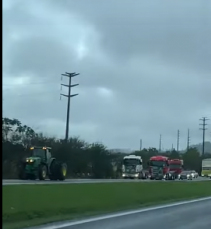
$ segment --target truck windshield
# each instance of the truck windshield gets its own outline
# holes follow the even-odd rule
[[[211,161],[202,161],[202,167],[211,167]]]
[[[127,166],[128,165],[137,165],[141,164],[141,161],[137,159],[124,159],[123,164]]]
[[[44,158],[45,156],[45,150],[41,148],[36,148],[34,149],[33,150],[32,155],[35,157],[40,157]]]
[[[172,168],[182,168],[181,164],[170,164],[169,167]]]
[[[164,167],[163,166],[164,164],[166,166],[167,165],[165,161],[150,161],[150,166]]]

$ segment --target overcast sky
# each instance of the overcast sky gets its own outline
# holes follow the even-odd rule
[[[65,132],[67,98],[60,99],[60,93],[67,93],[67,88],[60,89],[60,83],[68,83],[68,79],[64,76],[61,82],[61,74],[65,72],[76,72],[81,74],[73,79],[73,83],[81,84],[73,89],[73,93],[80,93],[71,100],[70,125],[70,135],[78,136],[90,142],[101,141],[110,148],[118,148],[139,149],[139,139],[143,138],[143,147],[159,147],[159,135],[162,134],[162,142],[163,148],[171,148],[173,143],[176,148],[177,129],[180,129],[180,148],[186,147],[187,129],[190,128],[192,144],[202,142],[202,133],[199,129],[199,119],[204,116],[211,118],[211,0],[148,1],[144,0],[61,0],[3,0],[3,115],[10,118],[17,118],[24,124],[50,135],[64,138]],[[206,136],[207,141],[211,139],[211,124]]]

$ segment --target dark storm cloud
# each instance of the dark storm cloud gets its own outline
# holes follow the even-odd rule
[[[54,72],[58,72],[65,68],[69,63],[69,59],[73,59],[74,55],[70,52],[66,52],[67,48],[60,41],[53,38],[49,39],[41,36],[40,37],[35,35],[25,39],[21,39],[21,40],[13,43],[15,44],[9,47],[8,51],[13,54],[9,60],[10,65],[8,65],[8,73],[13,75],[17,74],[21,74],[23,72],[32,72],[37,74],[41,78],[46,78],[50,79],[50,75]],[[13,66],[15,62],[15,67]]]
[[[108,3],[107,1],[97,0],[91,0],[89,1],[69,1],[57,2],[65,10],[71,12],[78,12],[84,19],[88,20],[95,25],[97,29],[103,35],[102,44],[105,49],[115,55],[117,59],[126,59],[130,56],[138,53],[144,55],[152,55],[164,60],[169,63],[187,67],[200,71],[211,72],[211,67],[210,63],[211,57],[211,47],[210,43],[211,35],[211,1],[146,1],[134,0],[132,4],[127,0],[119,0]]]
[[[18,118],[27,124],[53,135],[64,136],[66,108],[65,97],[59,102],[59,75],[66,71],[73,71],[80,72],[81,76],[74,78],[74,83],[80,83],[80,87],[74,88],[73,94],[79,92],[79,96],[73,99],[71,103],[71,133],[91,141],[101,140],[110,147],[138,148],[139,137],[143,138],[144,146],[158,146],[159,134],[163,134],[164,147],[169,148],[175,142],[177,128],[181,130],[181,144],[185,146],[186,133],[188,126],[192,131],[192,139],[198,142],[201,134],[198,130],[198,119],[203,115],[211,115],[210,107],[211,101],[210,87],[211,83],[211,71],[210,6],[209,2],[200,1],[178,1],[174,2],[164,1],[132,1],[111,1],[65,1],[33,1],[19,1],[16,5],[12,4],[5,8],[3,14],[3,33],[4,95],[4,114]],[[64,78],[63,83],[68,81]]]

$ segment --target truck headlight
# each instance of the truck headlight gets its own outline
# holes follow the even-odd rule
[[[138,177],[139,174],[135,174],[135,177]]]

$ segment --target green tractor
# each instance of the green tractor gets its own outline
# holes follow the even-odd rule
[[[21,162],[19,169],[19,179],[24,180],[30,179],[33,180],[39,179],[40,180],[44,180],[48,178],[51,180],[61,180],[61,181],[65,180],[67,172],[67,166],[65,163],[59,162],[54,158],[52,157],[51,152],[51,148],[49,147],[32,147],[30,148],[31,154],[31,156],[26,158],[25,160]]]

